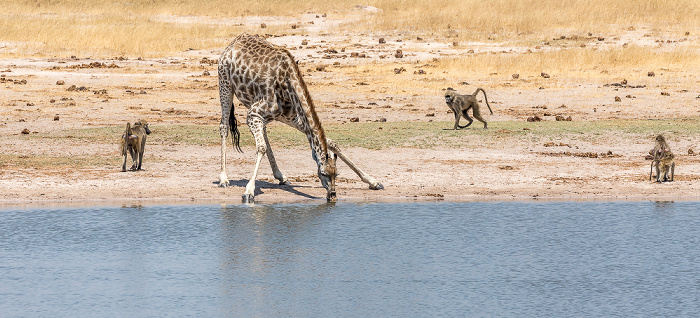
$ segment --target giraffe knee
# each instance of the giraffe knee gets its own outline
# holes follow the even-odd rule
[[[257,153],[260,153],[265,154],[267,150],[267,148],[265,144],[264,143],[262,144],[257,145]]]
[[[229,129],[228,125],[224,124],[220,124],[220,135],[224,138],[226,138],[228,135]]]

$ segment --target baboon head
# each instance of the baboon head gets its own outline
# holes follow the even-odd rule
[[[655,140],[658,142],[665,143],[665,138],[660,134],[656,136]]]
[[[327,202],[336,202],[337,200],[336,194],[335,185],[337,174],[336,164],[337,156],[333,153],[327,156],[325,163],[319,165],[319,169],[318,174],[320,180],[322,184],[327,191]]]
[[[151,132],[148,125],[147,121],[144,120],[140,120],[136,122],[135,121],[134,126],[142,126],[144,129],[147,135],[149,135]]]
[[[448,89],[445,94],[445,99],[448,104],[453,102],[456,96],[456,94],[454,90]]]

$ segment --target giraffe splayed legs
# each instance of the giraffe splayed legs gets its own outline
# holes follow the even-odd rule
[[[348,158],[342,153],[336,143],[327,138],[315,111],[313,102],[296,63],[288,50],[271,44],[261,37],[255,35],[241,34],[224,51],[220,57],[218,67],[220,98],[222,110],[220,133],[222,141],[221,158],[220,186],[224,187],[229,185],[225,167],[226,159],[226,142],[229,132],[233,134],[233,144],[240,152],[237,123],[233,111],[233,95],[248,109],[246,121],[255,140],[256,146],[256,157],[254,170],[243,195],[243,203],[254,203],[255,183],[262,158],[266,154],[275,177],[282,184],[288,184],[287,178],[280,172],[270,146],[265,127],[267,123],[276,120],[288,124],[306,135],[312,151],[312,157],[317,164],[319,178],[327,193],[327,201],[336,201],[335,179],[337,175],[336,160],[339,156],[372,189],[384,189],[379,182],[362,171]]]

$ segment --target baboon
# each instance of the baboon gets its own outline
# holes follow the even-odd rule
[[[147,122],[143,120],[139,120],[132,125],[127,122],[125,132],[121,139],[121,150],[123,158],[123,162],[121,171],[125,173],[126,169],[127,154],[130,154],[133,162],[130,170],[141,170],[143,155],[145,148],[146,136],[151,133]]]
[[[453,128],[455,130],[469,127],[473,121],[467,113],[469,109],[472,109],[473,116],[484,124],[484,129],[487,129],[487,122],[482,117],[480,113],[480,107],[476,98],[479,91],[481,91],[484,95],[485,100],[491,114],[494,114],[490,107],[485,91],[481,88],[477,88],[473,94],[461,95],[456,93],[454,90],[448,89],[445,94],[445,99],[448,106],[453,112],[455,117],[455,123]],[[460,116],[462,116],[470,122],[464,126],[459,126]]]
[[[673,177],[675,168],[674,156],[670,147],[663,136],[659,134],[655,138],[655,147],[649,152],[652,157],[652,161],[650,169],[650,181],[651,181],[654,168],[656,168],[656,178],[658,182],[673,181]],[[671,176],[669,181],[668,175],[670,171]]]
[[[667,152],[664,157],[661,158],[657,166],[657,182],[673,181],[674,177],[675,164],[674,157],[675,157],[672,152]]]

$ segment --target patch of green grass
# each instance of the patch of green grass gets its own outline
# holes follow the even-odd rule
[[[113,156],[90,155],[70,156],[35,155],[0,154],[0,167],[7,166],[17,166],[25,168],[33,167],[34,168],[48,168],[52,167],[57,168],[68,168],[73,169],[76,167],[92,167],[115,166],[121,163],[121,159]]]
[[[700,137],[700,117],[657,120],[610,120],[588,121],[548,121],[536,122],[514,121],[495,121],[489,123],[489,130],[482,129],[480,122],[475,122],[470,128],[452,131],[453,121],[421,122],[404,122],[325,124],[324,128],[328,137],[334,140],[342,147],[356,147],[370,149],[384,149],[397,147],[418,148],[450,147],[456,148],[479,144],[490,145],[504,141],[537,141],[555,138],[563,138],[603,143],[609,140],[623,138],[628,139],[651,138],[660,132],[672,141],[682,138]],[[218,126],[210,125],[151,125],[152,134],[148,138],[148,144],[171,145],[216,146],[220,143]],[[123,127],[100,127],[98,128],[74,129],[55,132],[48,135],[31,135],[30,138],[44,138],[55,139],[68,137],[90,143],[117,143],[123,131]],[[268,135],[273,148],[308,148],[306,136],[297,130],[282,124],[268,125]],[[254,147],[254,141],[246,126],[240,126],[241,137],[240,142],[242,147]]]

